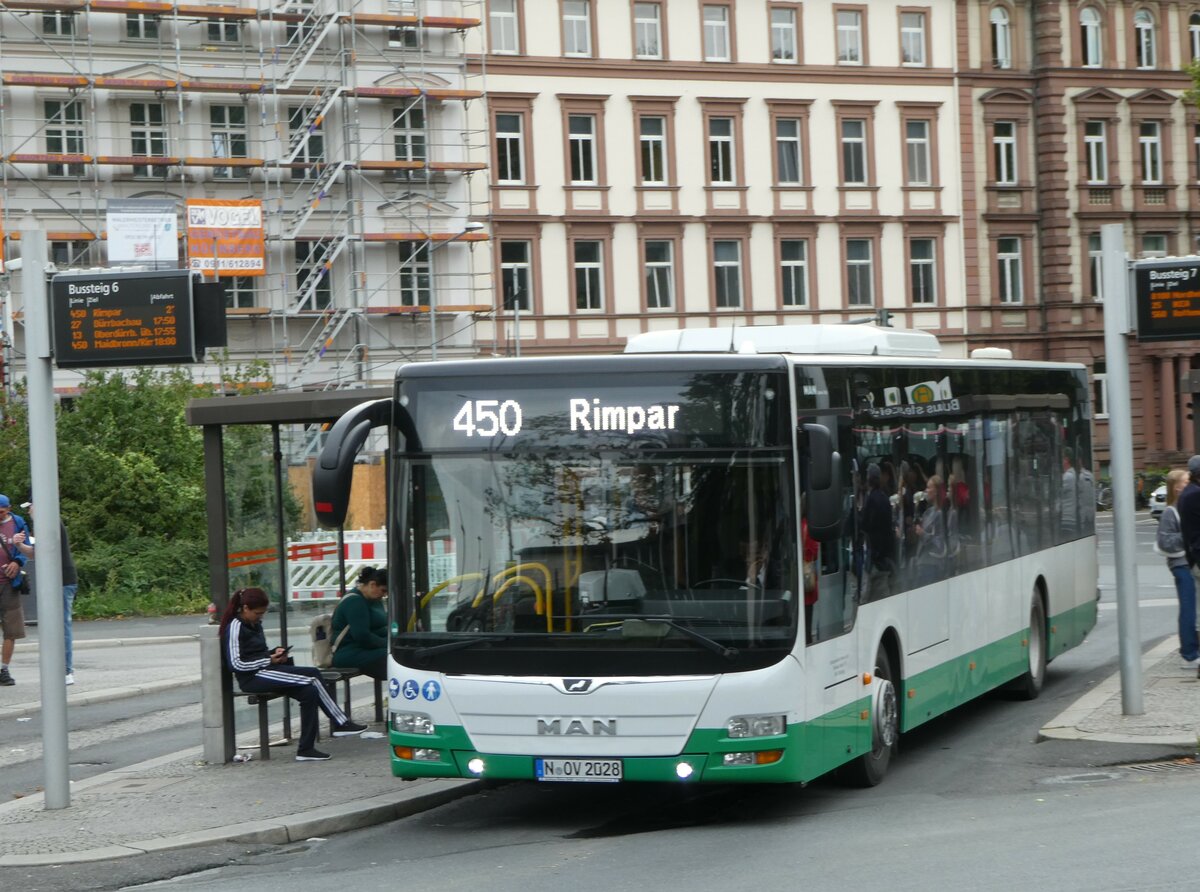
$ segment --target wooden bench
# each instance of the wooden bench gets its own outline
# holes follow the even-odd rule
[[[364,674],[359,669],[347,668],[329,667],[320,669],[321,676],[336,701],[337,697],[336,687],[339,682],[343,684],[342,708],[348,719],[351,717],[351,703],[350,684],[351,680]],[[374,722],[384,722],[383,697],[383,683],[381,679],[373,679],[374,695]],[[332,737],[334,722],[330,719],[330,733]]]
[[[270,757],[269,716],[268,702],[287,696],[280,692],[252,693],[234,689],[232,693],[234,698],[244,698],[250,705],[257,705],[258,715],[259,741],[259,749],[260,757],[267,761]]]

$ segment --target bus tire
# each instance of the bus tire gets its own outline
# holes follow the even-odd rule
[[[882,644],[877,651],[874,667],[874,683],[871,706],[871,750],[857,758],[847,766],[847,778],[854,786],[869,787],[877,785],[884,779],[897,748],[899,733],[899,707],[890,658]]]
[[[1044,685],[1047,661],[1047,645],[1048,641],[1046,615],[1045,609],[1039,588],[1035,586],[1031,601],[1030,612],[1030,623],[1027,652],[1028,670],[1014,682],[1013,691],[1020,700],[1032,700],[1038,697]]]

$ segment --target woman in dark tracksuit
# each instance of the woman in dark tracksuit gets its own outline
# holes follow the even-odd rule
[[[296,761],[314,761],[327,760],[331,757],[315,748],[318,729],[318,707],[334,721],[333,737],[360,735],[366,728],[351,721],[327,692],[317,668],[294,666],[283,648],[268,649],[261,621],[269,606],[269,598],[261,588],[248,588],[234,593],[225,610],[220,627],[223,659],[235,676],[242,691],[250,693],[282,693],[298,701],[300,706],[301,729]]]

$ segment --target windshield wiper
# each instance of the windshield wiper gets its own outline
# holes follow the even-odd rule
[[[415,660],[424,662],[426,658],[440,654],[470,648],[478,644],[500,642],[509,640],[518,636],[510,635],[483,635],[465,639],[460,639],[441,644],[418,648],[412,652],[412,656]]]
[[[678,622],[671,616],[635,614],[609,614],[597,613],[587,616],[588,619],[601,620],[621,620],[621,632],[623,637],[634,638],[663,638],[671,631],[677,631],[690,640],[723,657],[731,660],[739,655],[739,650],[734,647],[729,647]]]

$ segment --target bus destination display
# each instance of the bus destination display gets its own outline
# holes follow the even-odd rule
[[[1139,341],[1183,340],[1200,338],[1200,257],[1189,260],[1139,262],[1134,265],[1137,315],[1137,336]]]
[[[196,362],[196,350],[190,273],[186,269],[148,272],[85,274],[60,274],[52,281],[52,327],[55,361],[60,368]]]

